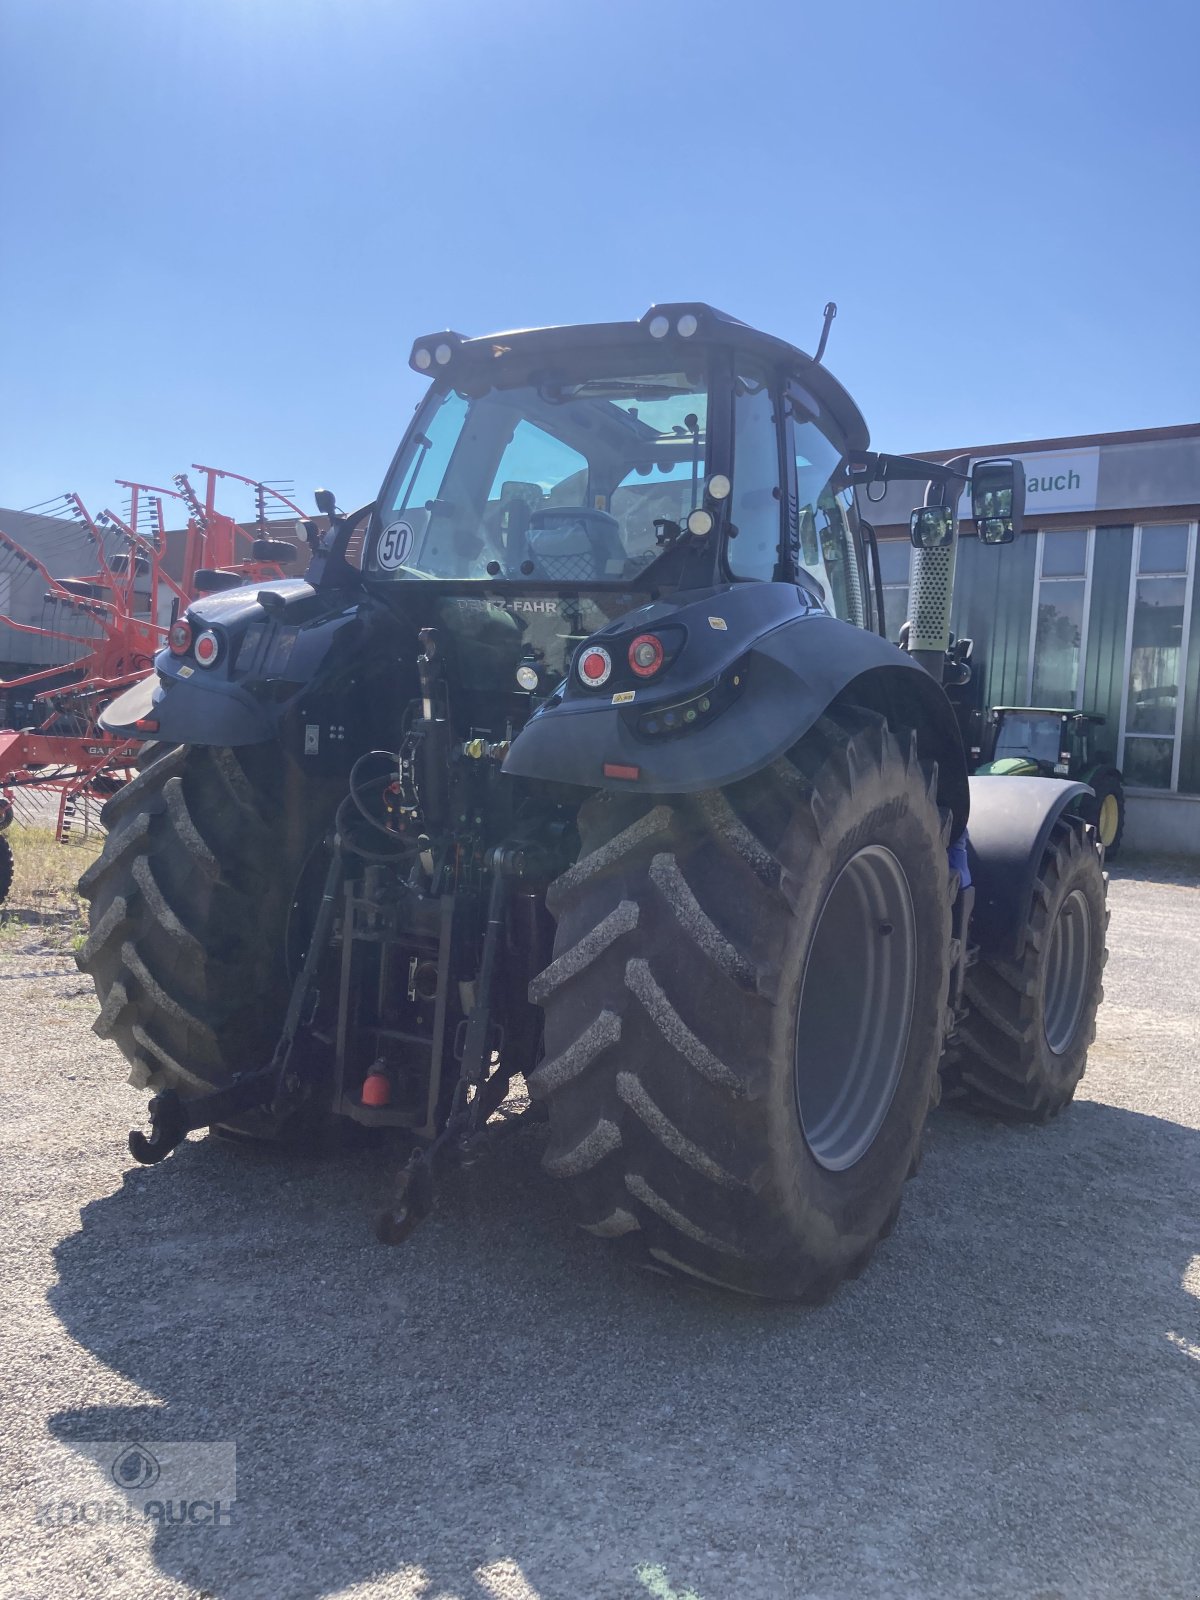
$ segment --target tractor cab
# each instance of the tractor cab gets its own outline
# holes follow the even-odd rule
[[[976,773],[1075,777],[1089,768],[1095,736],[1094,730],[1105,723],[1105,717],[1064,708],[1037,708],[1009,706],[992,708],[988,718],[986,758]]]
[[[871,627],[867,574],[845,461],[869,442],[866,426],[850,397],[825,369],[793,347],[706,306],[654,306],[639,321],[526,331],[471,340],[448,332],[415,341],[409,365],[434,381],[390,469],[370,523],[363,575],[371,591],[384,596],[418,580],[471,586],[472,592],[573,590],[640,595],[780,578],[803,585],[819,603],[844,620]]]

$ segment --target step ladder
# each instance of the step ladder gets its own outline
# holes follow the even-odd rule
[[[77,805],[77,799],[74,792],[67,790],[63,794],[59,812],[58,826],[56,832],[57,843],[66,844],[70,842],[71,829],[76,817]]]

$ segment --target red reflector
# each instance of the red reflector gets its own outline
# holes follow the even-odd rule
[[[361,1102],[364,1106],[378,1108],[388,1106],[391,1098],[391,1086],[388,1077],[382,1073],[371,1073],[365,1079],[362,1087]]]
[[[636,766],[605,762],[603,766],[603,773],[604,777],[633,781],[637,780],[640,776],[640,768]]]
[[[210,630],[206,630],[195,639],[194,651],[195,657],[199,664],[206,667],[214,664],[219,654],[220,646],[216,635]]]
[[[159,720],[146,718],[137,720],[134,725],[137,730],[145,732],[157,732],[159,728]]]
[[[580,678],[586,683],[595,686],[603,684],[609,677],[612,666],[611,657],[603,647],[593,646],[585,651],[579,661],[578,669]]]

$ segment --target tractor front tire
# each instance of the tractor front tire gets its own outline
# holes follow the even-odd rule
[[[185,1099],[229,1084],[234,1076],[267,1065],[279,1034],[288,998],[287,935],[295,887],[327,820],[315,790],[289,768],[276,747],[219,748],[181,746],[164,751],[106,805],[101,817],[109,831],[103,854],[80,878],[80,892],[90,903],[88,936],[76,961],[93,979],[101,1006],[93,1031],[115,1042],[130,1062],[130,1082],[149,1089],[173,1088]],[[292,1131],[252,1113],[233,1126],[270,1138]]]
[[[583,1227],[602,1237],[622,1236],[664,1269],[748,1294],[818,1302],[862,1268],[895,1221],[905,1180],[917,1167],[923,1124],[936,1096],[949,981],[951,884],[946,852],[949,821],[936,802],[936,769],[920,762],[915,737],[857,710],[825,717],[784,761],[728,789],[670,800],[596,795],[580,811],[580,857],[552,887],[548,902],[558,921],[554,961],[530,988],[545,1013],[545,1058],[529,1078],[530,1093],[548,1106],[551,1138],[543,1164],[570,1189]]]
[[[965,993],[968,1009],[954,1046],[946,1081],[970,1108],[1009,1120],[1043,1122],[1068,1105],[1084,1072],[1088,1050],[1095,1035],[1097,1009],[1103,997],[1102,976],[1106,960],[1107,884],[1091,829],[1064,819],[1055,825],[1035,880],[1029,921],[1018,937],[1019,952],[1014,959],[981,956],[966,976]]]

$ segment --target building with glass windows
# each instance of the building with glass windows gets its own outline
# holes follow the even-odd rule
[[[1200,424],[1117,433],[1004,443],[962,451],[922,452],[942,461],[957,454],[1018,456],[1027,473],[1026,533],[1012,546],[987,548],[968,536],[958,546],[954,631],[974,640],[974,677],[966,693],[979,713],[994,705],[1058,706],[1101,714],[1106,720],[1097,742],[1123,771],[1128,797],[1126,843],[1132,848],[1200,854],[1200,585],[1196,584],[1197,524],[1200,517]],[[908,611],[908,513],[920,496],[920,487],[897,483],[865,511],[878,534],[888,632],[895,639]]]

